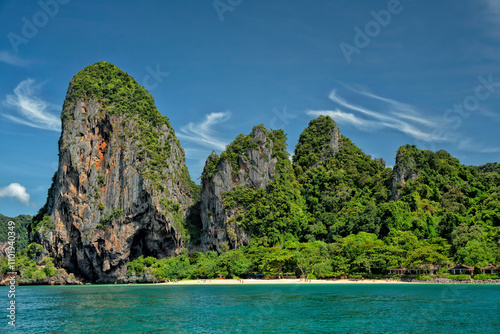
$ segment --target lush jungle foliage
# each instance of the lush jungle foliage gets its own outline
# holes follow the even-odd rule
[[[444,239],[436,238],[419,240],[410,232],[398,232],[393,234],[389,242],[378,239],[375,234],[362,232],[358,234],[340,238],[329,244],[321,241],[302,243],[291,241],[279,246],[267,247],[253,243],[249,246],[218,253],[209,251],[205,254],[198,252],[188,253],[187,249],[179,256],[157,260],[152,257],[139,257],[127,265],[127,277],[146,275],[161,280],[186,279],[235,278],[256,277],[252,275],[307,277],[312,278],[330,278],[346,276],[353,278],[366,277],[379,278],[387,274],[387,267],[403,265],[409,268],[420,268],[421,264],[433,263],[443,269],[439,272],[443,278],[448,276],[447,268],[451,261],[449,255],[450,246]],[[493,278],[486,274],[484,278]]]
[[[388,261],[379,267],[401,265],[408,261],[424,258],[432,263],[459,262],[481,267],[491,262],[500,262],[500,181],[499,166],[496,162],[477,167],[462,165],[446,151],[422,151],[411,145],[403,146],[398,150],[394,169],[386,168],[382,162],[365,154],[346,137],[339,135],[338,153],[328,145],[337,127],[330,117],[320,117],[313,120],[301,135],[295,151],[292,168],[287,155],[284,134],[279,139],[281,169],[277,178],[264,189],[258,189],[238,187],[224,195],[226,208],[239,208],[240,215],[233,220],[251,234],[255,245],[267,247],[275,247],[289,243],[324,242],[334,245],[341,240],[369,235],[381,246],[375,253]],[[237,156],[253,145],[251,137],[240,135],[214,163],[225,157],[230,157],[233,163],[237,163]],[[389,261],[391,257],[380,249],[400,244],[406,252],[395,261]],[[425,246],[414,248],[423,242]],[[235,146],[243,149],[234,150]]]
[[[55,266],[51,257],[45,257],[40,260],[40,256],[43,251],[43,247],[35,243],[31,243],[23,250],[16,253],[15,258],[15,266],[20,275],[19,279],[29,282],[45,279],[46,278],[60,275],[60,271]],[[8,272],[12,272],[7,257],[2,257],[0,260],[0,275],[6,275]]]

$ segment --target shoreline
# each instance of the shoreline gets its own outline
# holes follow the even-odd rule
[[[130,283],[124,285],[140,285],[144,284],[151,285],[195,285],[197,286],[208,285],[287,285],[303,284],[304,285],[318,284],[327,285],[346,285],[359,284],[357,285],[382,284],[458,284],[481,285],[495,285],[500,284],[500,281],[495,282],[472,281],[449,281],[445,282],[441,281],[420,281],[382,280],[364,279],[366,280],[351,280],[347,279],[331,280],[315,280],[307,281],[295,279],[245,279],[241,281],[231,279],[227,280],[223,279],[205,280],[186,280],[182,281],[165,283],[166,282],[152,283]]]
[[[160,284],[163,285],[245,285],[243,284],[252,285],[286,285],[301,284],[305,285],[318,284],[407,284],[418,283],[416,282],[404,282],[397,280],[398,281],[374,280],[351,280],[347,279],[331,280],[312,280],[308,281],[297,279],[244,279],[240,280],[228,279],[212,279],[210,280],[189,280],[167,283],[163,282],[154,284],[156,285]]]
[[[185,280],[174,282],[138,282],[118,283],[117,282],[111,283],[67,283],[63,284],[53,283],[31,284],[33,283],[15,284],[19,286],[98,286],[102,285],[111,286],[151,285],[172,285],[177,286],[181,285],[192,286],[202,286],[206,285],[213,286],[217,285],[221,286],[238,285],[311,285],[347,285],[394,284],[398,285],[405,284],[427,284],[425,285],[436,284],[446,285],[455,284],[482,285],[500,285],[500,280],[468,280],[464,281],[436,279],[427,281],[407,280],[363,279],[365,280],[357,279],[317,280],[291,279],[244,279],[240,280],[236,279],[200,279],[196,280]],[[7,286],[7,284],[1,284],[0,286]]]

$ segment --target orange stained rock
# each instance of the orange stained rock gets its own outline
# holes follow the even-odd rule
[[[77,190],[72,182],[70,182],[69,185],[69,191],[71,194],[77,194]],[[75,196],[73,195],[73,196],[70,197],[75,198]]]
[[[98,141],[101,142],[98,147],[98,151],[99,161],[95,163],[96,168],[99,168],[102,163],[102,161],[104,157],[104,153],[102,153],[106,150],[108,143],[101,139],[103,138],[99,135],[98,137]]]

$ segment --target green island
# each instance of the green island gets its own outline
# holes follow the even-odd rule
[[[150,94],[129,75],[110,63],[101,62],[82,69],[71,81],[61,115],[65,130],[60,139],[61,162],[50,189],[47,202],[35,216],[0,217],[0,240],[3,244],[0,262],[0,275],[4,276],[10,271],[6,255],[7,221],[16,220],[17,246],[16,258],[20,282],[24,284],[47,284],[63,277],[94,283],[224,278],[270,278],[297,277],[309,279],[362,278],[409,278],[424,282],[435,279],[468,280],[497,280],[499,275],[500,249],[500,163],[494,162],[479,166],[465,166],[446,151],[419,150],[415,145],[402,145],[396,153],[394,168],[387,168],[384,161],[367,155],[348,138],[341,134],[333,119],[325,115],[311,120],[300,136],[291,157],[287,150],[287,137],[283,130],[256,125],[250,134],[241,134],[220,153],[209,155],[201,176],[201,187],[193,182],[185,165],[184,153],[167,118],[159,113]],[[64,215],[72,204],[63,199],[75,195],[67,184],[78,182],[64,174],[71,158],[74,174],[78,176],[80,160],[71,151],[79,145],[76,134],[83,131],[93,132],[100,141],[88,141],[98,148],[90,176],[80,176],[82,191],[90,193],[88,206],[94,220],[79,216],[79,240],[65,240],[71,245],[62,256],[49,237],[63,229],[75,229],[74,215]],[[107,190],[113,183],[139,190],[141,195],[132,206],[129,192],[120,194],[120,202]],[[79,265],[76,254],[84,248],[91,249],[91,258],[85,268],[97,268],[88,274]],[[75,110],[96,100],[100,109],[93,120]],[[119,239],[118,234],[124,226],[134,226],[130,235]],[[148,212],[134,211],[143,204],[149,207]],[[56,184],[60,192],[70,195],[57,197],[54,191]],[[120,257],[109,272],[109,260]],[[133,165],[128,157],[136,159]]]

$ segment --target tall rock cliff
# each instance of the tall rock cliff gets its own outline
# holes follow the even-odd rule
[[[32,224],[31,239],[41,244],[54,259],[56,265],[92,281],[104,282],[113,281],[126,274],[126,263],[141,255],[159,257],[174,255],[182,248],[189,237],[188,228],[193,202],[199,189],[191,180],[185,164],[184,153],[167,118],[159,113],[150,94],[130,76],[112,64],[101,62],[87,67],[74,76],[70,82],[62,112],[62,132],[59,142],[59,167],[54,177],[46,204]]]
[[[398,200],[400,197],[401,190],[406,187],[406,183],[413,180],[417,179],[418,175],[418,169],[416,165],[415,158],[415,152],[419,153],[416,148],[409,145],[407,145],[399,148],[396,155],[395,165],[393,171],[391,179],[391,188],[392,200]]]
[[[254,127],[249,135],[239,135],[219,157],[214,151],[207,159],[201,179],[201,217],[203,225],[202,251],[214,250],[226,248],[234,248],[250,243],[250,234],[238,226],[233,219],[241,213],[241,208],[229,208],[225,207],[223,195],[237,187],[256,189],[264,188],[276,178],[277,171],[276,166],[278,162],[277,152],[284,149],[275,145],[273,132],[266,130],[262,125]]]

